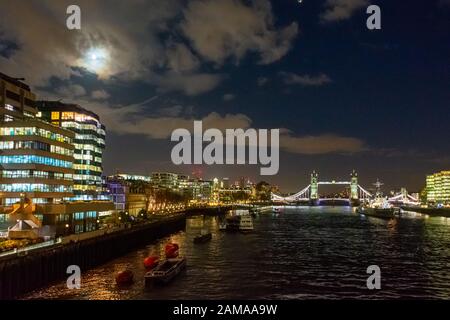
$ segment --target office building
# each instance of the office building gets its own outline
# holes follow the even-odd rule
[[[76,135],[71,131],[53,126],[36,118],[37,111],[33,106],[35,97],[26,84],[0,73],[0,114],[3,119],[0,124],[0,205],[7,206],[20,202],[21,197],[31,198],[34,204],[53,203],[73,196],[73,178],[74,148],[72,142]]]
[[[450,204],[450,171],[443,171],[427,176],[426,181],[426,197],[428,203],[439,204]]]
[[[35,106],[36,97],[25,83],[0,73],[0,230],[4,231],[16,223],[24,213],[35,221],[34,225],[42,227],[39,232],[44,231],[44,235],[57,236],[92,231],[98,228],[98,217],[102,214],[112,213],[113,203],[104,201],[78,202],[68,202],[74,199],[74,185],[76,157],[80,153],[77,149],[80,145],[77,141],[77,133],[73,132],[70,127],[45,121]],[[18,233],[24,230],[14,230]]]
[[[73,131],[75,134],[74,144],[75,150],[74,155],[75,161],[73,167],[75,171],[73,179],[74,181],[73,191],[75,200],[105,200],[109,199],[103,194],[102,179],[102,162],[103,152],[105,148],[105,126],[101,123],[98,115],[75,104],[67,104],[57,101],[40,101],[36,104],[43,120],[50,122],[55,126]]]
[[[116,210],[119,212],[124,212],[136,217],[142,211],[148,211],[152,199],[151,186],[149,182],[150,178],[151,177],[122,174],[107,177],[107,185]]]

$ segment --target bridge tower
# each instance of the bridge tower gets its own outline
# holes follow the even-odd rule
[[[317,174],[314,170],[313,173],[311,175],[310,194],[310,199],[313,200],[317,200],[318,198],[318,172]]]
[[[358,188],[358,175],[356,171],[354,169],[353,172],[351,174],[351,181],[350,186],[351,196],[351,200],[357,200],[359,199]]]

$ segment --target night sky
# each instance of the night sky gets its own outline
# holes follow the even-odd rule
[[[309,183],[309,173],[315,168],[323,179],[347,179],[352,169],[359,171],[361,184],[368,187],[378,178],[386,183],[386,189],[404,187],[416,192],[424,186],[426,174],[450,168],[449,142],[450,138],[450,0],[399,1],[341,0],[262,0],[122,1],[0,0],[0,71],[15,77],[24,77],[41,99],[55,99],[77,103],[99,114],[107,127],[107,149],[104,155],[105,175],[117,171],[147,175],[154,171],[172,171],[189,174],[195,170],[201,170],[204,178],[247,176],[256,181],[263,180],[276,184],[285,192],[300,190]],[[277,176],[259,177],[259,166],[176,166],[172,164],[170,134],[175,128],[191,128],[194,119],[202,120],[212,128],[282,128],[280,170]],[[66,25],[66,7],[71,4],[79,4],[82,14],[82,30],[67,30]],[[366,8],[370,4],[381,6],[382,30],[366,29]]]

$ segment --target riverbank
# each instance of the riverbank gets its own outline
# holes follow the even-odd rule
[[[55,281],[59,281],[68,277],[66,271],[68,266],[73,265],[79,266],[82,272],[125,254],[131,250],[147,244],[152,241],[171,233],[185,228],[186,218],[186,213],[179,213],[168,216],[163,216],[154,221],[139,225],[127,226],[113,232],[106,230],[100,230],[101,234],[83,239],[81,235],[76,239],[56,243],[50,247],[45,247],[30,251],[26,251],[19,255],[11,256],[0,260],[0,300],[17,298],[21,295],[49,284]]]
[[[426,214],[430,216],[443,217],[450,217],[450,208],[431,208],[413,207],[403,206],[400,208],[406,211],[411,211],[419,213]]]

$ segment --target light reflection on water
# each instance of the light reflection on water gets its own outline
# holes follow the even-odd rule
[[[404,218],[390,221],[357,215],[350,207],[299,207],[284,209],[280,215],[264,214],[255,219],[255,232],[248,234],[229,234],[218,231],[218,217],[194,217],[187,220],[186,229],[84,273],[81,290],[67,290],[64,281],[33,293],[24,298],[51,299],[300,299],[323,298],[331,299],[348,298],[427,298],[450,299],[450,219],[433,218],[425,219],[420,215],[409,214]],[[150,255],[163,255],[165,244],[170,241],[180,244],[180,254],[187,257],[188,263],[187,270],[167,286],[145,290],[143,260]],[[366,289],[367,267],[373,264],[379,265],[382,273],[382,290],[370,291]],[[114,279],[115,273],[125,269],[133,270],[136,282],[128,288],[117,288]],[[211,230],[214,239],[208,243],[194,245],[192,239],[203,230]]]

